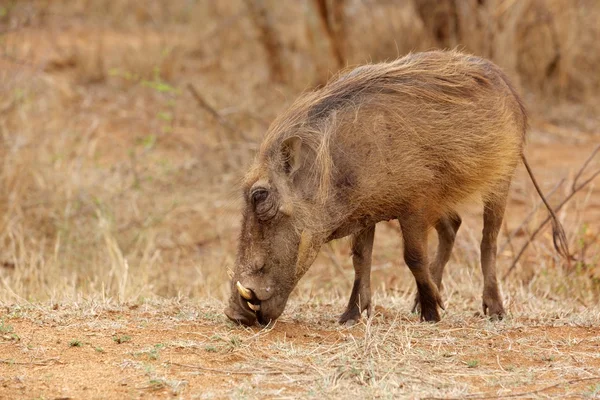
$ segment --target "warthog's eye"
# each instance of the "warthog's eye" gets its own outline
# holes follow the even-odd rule
[[[252,205],[259,220],[263,221],[267,221],[273,218],[277,214],[277,210],[276,203],[273,198],[270,194],[269,190],[264,188],[259,187],[253,190],[250,196]]]
[[[269,192],[266,189],[262,188],[257,188],[252,192],[251,197],[252,203],[255,207],[269,196]]]

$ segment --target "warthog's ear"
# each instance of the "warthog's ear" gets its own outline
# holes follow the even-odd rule
[[[293,136],[284,140],[281,148],[283,163],[284,172],[290,177],[301,166],[302,158],[301,156],[302,140],[299,136]]]

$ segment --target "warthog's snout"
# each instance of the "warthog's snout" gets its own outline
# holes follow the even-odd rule
[[[225,310],[225,313],[229,319],[237,323],[242,324],[248,326],[254,325],[257,319],[256,310],[250,307],[250,303],[254,308],[254,305],[247,300],[239,293],[233,292],[230,298],[229,303]],[[257,305],[258,309],[261,306]]]
[[[236,281],[228,306],[224,312],[230,320],[248,326],[254,325],[257,320],[260,325],[267,325],[278,317],[282,312],[285,306],[287,300],[287,296],[278,296],[276,295],[261,299],[257,296],[256,291],[244,286],[240,281]]]

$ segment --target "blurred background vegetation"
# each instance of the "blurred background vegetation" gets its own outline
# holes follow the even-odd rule
[[[529,145],[545,190],[549,191],[564,177],[569,179],[599,137],[600,2],[593,0],[236,0],[218,1],[200,0],[142,1],[126,0],[3,1],[0,11],[0,301],[76,298],[82,295],[100,295],[124,300],[176,295],[223,298],[227,295],[226,268],[234,262],[238,222],[238,183],[271,120],[303,91],[323,85],[338,70],[363,63],[390,60],[407,53],[438,48],[456,48],[489,58],[502,67],[522,93],[533,117]],[[599,192],[593,186],[561,214],[574,249],[581,255],[575,273],[566,270],[569,280],[550,280],[566,294],[598,287],[598,228]],[[312,296],[322,292],[349,294],[353,274],[345,241],[328,246],[299,290]],[[383,223],[375,251],[374,284],[383,291],[409,291],[412,282],[403,265],[396,225]],[[501,271],[506,271],[519,244],[545,215],[541,212],[523,225],[523,218],[537,204],[532,186],[519,175],[513,189],[505,231],[514,233],[499,258]],[[562,268],[546,233],[538,245],[532,246],[515,277],[526,284]],[[458,239],[452,270],[473,272],[466,281],[478,280],[478,221]]]

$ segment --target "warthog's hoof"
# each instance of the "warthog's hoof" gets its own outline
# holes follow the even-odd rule
[[[371,307],[370,303],[362,308],[361,306],[362,310],[356,305],[352,307],[348,307],[344,313],[343,313],[339,319],[339,324],[344,324],[348,326],[351,326],[357,323],[361,319],[362,311],[366,310],[368,319],[371,315]]]
[[[434,308],[423,310],[421,312],[421,319],[422,321],[431,322],[439,322],[441,319],[439,312],[436,307]]]
[[[413,308],[413,313],[417,307],[420,307],[421,319],[422,321],[433,322],[438,322],[441,318],[438,309],[438,305],[441,309],[445,309],[441,296],[435,285],[430,286],[426,285],[418,286],[418,291]]]
[[[501,301],[492,301],[484,299],[482,305],[484,315],[488,315],[491,320],[495,321],[502,320],[506,314],[503,306]]]

